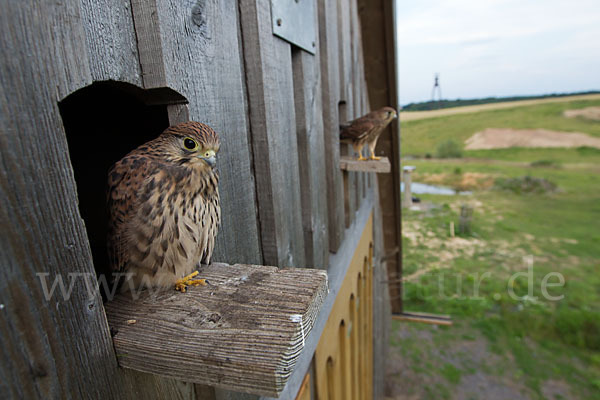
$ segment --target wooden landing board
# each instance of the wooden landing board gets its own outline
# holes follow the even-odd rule
[[[391,165],[387,157],[383,157],[379,160],[366,160],[360,161],[355,158],[357,157],[349,156],[341,156],[340,159],[340,169],[348,171],[361,171],[366,172],[385,173],[389,173],[391,170]]]
[[[119,364],[123,367],[180,380],[225,388],[235,391],[277,397],[284,387],[304,346],[319,310],[327,294],[327,274],[324,270],[273,267],[237,264],[232,265],[214,263],[202,268],[199,276],[208,280],[209,285],[189,288],[185,294],[173,290],[143,291],[136,301],[129,295],[119,295],[105,307]]]

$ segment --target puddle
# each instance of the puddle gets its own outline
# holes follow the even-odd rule
[[[447,195],[454,195],[458,194],[463,195],[470,195],[473,193],[469,191],[457,191],[451,188],[440,186],[426,184],[413,182],[411,185],[411,192],[414,194],[424,194]],[[401,183],[401,191],[404,192],[404,183]]]

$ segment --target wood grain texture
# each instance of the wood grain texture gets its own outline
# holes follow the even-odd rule
[[[354,157],[344,156],[340,158],[340,169],[347,171],[358,171],[380,173],[389,173],[391,170],[391,165],[387,157],[383,157],[379,160],[363,160],[359,161]]]
[[[351,25],[351,7],[350,5],[353,0],[337,0],[338,7],[337,12],[338,45],[339,51],[338,55],[339,77],[339,94],[340,102],[344,105],[339,107],[339,115],[340,123],[345,123],[359,116],[355,112],[354,106],[352,82],[353,69]],[[354,219],[357,208],[356,199],[357,173],[345,171],[343,173],[345,227],[348,228]],[[341,156],[353,155],[354,153],[351,146],[345,145],[346,149],[342,149]]]
[[[363,73],[361,85],[361,103],[363,110],[367,111],[371,109],[370,104],[369,106],[368,92],[367,86],[365,78]],[[372,173],[365,174],[365,180],[364,184],[365,190],[365,197],[368,192],[370,188],[374,186],[376,182],[376,175]],[[361,51],[362,49],[362,44],[361,45]],[[362,38],[360,42],[362,43]],[[364,64],[363,67],[364,70]]]
[[[319,65],[319,55],[314,56],[302,50],[294,49],[292,60],[294,79],[294,92],[297,135],[302,208],[302,220],[304,232],[305,255],[307,265],[323,269],[327,269],[329,252],[328,241],[326,182],[324,138],[320,89],[321,85]]]
[[[256,197],[249,139],[249,126],[245,102],[244,81],[239,31],[238,6],[237,1],[200,0],[196,1],[156,0],[157,10],[160,16],[159,23],[163,56],[165,60],[166,85],[184,95],[188,100],[189,118],[210,125],[220,135],[221,143],[217,166],[220,173],[220,190],[222,213],[222,222],[218,235],[213,260],[230,263],[241,262],[259,264],[263,263],[258,227]]]
[[[273,35],[269,0],[241,0],[240,7],[245,69],[248,98],[253,155],[264,263],[279,266],[305,266],[304,239],[302,224],[299,168],[290,44]]]
[[[139,87],[143,87],[142,75],[134,26],[130,0],[80,0],[82,24],[84,28],[91,74],[94,81],[104,81],[111,80],[131,83]]]
[[[373,236],[373,330],[373,399],[380,399],[384,398],[385,379],[387,368],[386,362],[389,351],[389,338],[391,326],[391,306],[388,286],[387,265],[383,260],[385,255],[384,251],[382,211],[381,206],[374,207]],[[377,175],[371,174],[375,178],[373,186],[370,190],[374,195],[375,204],[379,204],[379,192],[377,184]]]
[[[157,0],[131,0],[131,5],[138,50],[139,62],[141,67],[143,87],[147,89],[166,87],[165,61],[163,58],[163,47],[161,40],[159,21],[159,14],[157,8]]]
[[[350,26],[351,48],[352,69],[351,70],[353,109],[356,117],[362,116],[370,111],[362,107],[361,101],[363,92],[367,88],[362,86],[362,81],[364,78],[364,70],[362,54],[362,43],[358,13],[356,0],[350,0]],[[356,175],[355,203],[358,209],[365,195],[364,186],[364,181],[366,178],[366,174],[359,171]]]
[[[172,104],[167,106],[167,110],[169,122],[170,126],[185,122],[190,121],[189,113],[189,109],[187,104]]]
[[[275,396],[282,391],[306,342],[327,292],[327,275],[325,271],[310,269],[289,269],[241,264],[231,265],[215,263],[202,269],[201,276],[209,280],[209,285],[189,288],[185,294],[173,291],[144,292],[134,301],[127,295],[120,295],[106,305],[107,317],[112,330],[117,332],[113,338],[119,364],[124,367],[172,378],[226,388],[235,391]]]
[[[339,118],[338,114],[339,88],[340,83],[339,78],[338,41],[337,16],[337,1],[318,1],[319,48],[322,86],[322,98],[325,152],[328,212],[329,248],[331,252],[336,252],[342,242],[344,230],[344,203],[342,174],[339,168],[340,149],[339,136]]]
[[[52,398],[115,397],[117,393],[112,383],[116,369],[108,327],[103,314],[101,296],[88,296],[83,279],[74,281],[70,297],[52,296],[47,300],[38,273],[44,273],[50,281],[62,275],[68,289],[69,273],[95,274],[84,226],[79,214],[74,181],[68,158],[68,151],[57,102],[71,92],[92,82],[78,1],[65,1],[55,5],[34,1],[3,2],[0,17],[0,177],[0,221],[2,228],[0,235],[0,351],[3,361],[0,366],[0,390],[3,398],[47,399]]]
[[[0,16],[2,63],[0,67],[0,186],[2,234],[0,238],[1,283],[0,302],[3,306],[0,327],[0,350],[7,361],[0,368],[0,390],[5,398],[162,398],[189,399],[192,385],[139,373],[130,373],[118,368],[101,297],[92,289],[98,286],[84,224],[79,213],[73,172],[69,160],[66,138],[57,103],[71,93],[90,84],[94,74],[111,74],[120,68],[109,66],[114,60],[90,60],[87,56],[100,57],[91,46],[78,1],[66,1],[59,4],[46,5],[31,1],[7,3]],[[51,296],[48,292],[61,278],[66,292],[63,297],[59,284]],[[128,66],[119,71],[130,71]]]
[[[385,106],[398,106],[395,73],[396,54],[394,28],[394,15],[393,2],[389,0],[357,0],[362,31],[364,58],[370,62],[365,63],[365,75],[369,91],[369,103],[375,109]],[[401,246],[400,173],[400,132],[397,119],[391,123],[382,133],[378,142],[378,154],[388,157],[392,166],[392,174],[378,175],[380,203],[382,208],[382,216],[386,254]],[[390,281],[397,281],[402,275],[402,259],[401,252],[397,252],[395,259],[388,259],[387,264]],[[390,296],[392,300],[394,313],[402,313],[402,302],[401,287],[396,285],[390,288]]]

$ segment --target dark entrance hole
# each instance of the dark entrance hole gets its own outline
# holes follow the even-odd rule
[[[187,101],[182,96],[169,89],[143,90],[133,85],[116,82],[98,82],[73,93],[59,103],[59,107],[67,138],[71,163],[73,167],[79,202],[79,211],[85,223],[95,268],[97,274],[109,274],[106,244],[107,230],[107,212],[106,205],[107,173],[111,166],[129,152],[140,145],[156,137],[169,126],[167,104],[182,103]]]

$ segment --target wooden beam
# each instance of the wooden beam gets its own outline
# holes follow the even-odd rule
[[[405,312],[400,314],[393,314],[391,319],[402,321],[416,322],[430,324],[449,326],[451,326],[453,323],[449,315],[443,315],[423,313],[411,312]]]
[[[383,157],[379,160],[364,160],[358,161],[355,157],[349,156],[342,156],[340,159],[340,169],[347,171],[361,171],[366,172],[385,173],[389,173],[391,170],[391,165],[387,157]]]
[[[132,10],[130,1],[99,0],[80,0],[79,4],[81,15],[79,22],[85,30],[85,37],[91,75],[94,82],[111,80],[130,83],[143,88],[142,75]]]
[[[398,97],[396,87],[396,39],[394,31],[395,8],[393,0],[357,0],[362,34],[365,63],[365,75],[369,91],[369,102],[373,109],[385,106],[391,106],[398,109]],[[378,142],[378,148],[381,154],[388,157],[392,166],[391,174],[378,175],[380,202],[382,210],[385,248],[387,253],[397,247],[401,249],[402,241],[401,229],[400,154],[400,138],[399,124],[397,120],[391,123],[381,135]],[[399,251],[395,260],[387,260],[388,274],[390,280],[402,278],[402,255]],[[402,299],[401,286],[390,288],[390,297],[392,301],[392,309],[394,313],[402,313]]]
[[[313,55],[297,48],[292,50],[292,62],[294,82],[294,100],[296,120],[300,182],[302,223],[304,232],[305,260],[306,265],[323,269],[327,268],[329,253],[328,238],[327,189],[325,159],[325,142],[323,126],[320,88],[321,84],[319,65],[319,54]]]
[[[155,291],[144,290],[137,299],[123,293],[105,305],[108,321],[114,335],[113,340],[119,364],[123,367],[189,382],[200,383],[253,394],[276,396],[282,391],[308,338],[327,293],[327,275],[325,271],[312,269],[279,269],[275,267],[236,264],[232,265],[216,263],[202,268],[201,276],[209,281],[207,286],[191,287],[185,294],[171,290]]]
[[[135,33],[137,41],[138,53],[142,76],[143,86],[147,89],[167,86],[166,79],[165,66],[160,35],[159,23],[156,0],[132,0],[131,4]]]
[[[273,35],[269,0],[241,0],[239,4],[243,48],[250,121],[250,125],[261,240],[264,263],[279,266],[305,266],[304,239],[300,185],[294,184],[300,181],[292,67],[291,47],[289,43]]]

